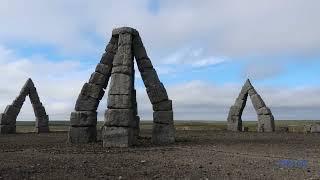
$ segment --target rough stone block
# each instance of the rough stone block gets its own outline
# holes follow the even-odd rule
[[[311,127],[310,132],[313,133],[320,133],[320,124],[312,124]]]
[[[25,96],[29,95],[29,87],[27,86],[28,87],[24,87],[20,90],[19,95],[21,97],[27,97]]]
[[[120,74],[116,73],[114,74],[112,74],[111,78],[109,94],[112,95],[128,95],[132,93],[133,86],[132,81],[132,77],[128,75],[124,74]]]
[[[115,54],[117,52],[118,46],[118,37],[116,37],[112,36],[108,44],[105,49],[106,52],[111,54]]]
[[[241,107],[237,106],[231,106],[229,114],[233,116],[241,116],[242,114]]]
[[[109,94],[107,102],[108,101],[107,105],[108,103],[108,108],[115,109],[128,109],[132,108],[133,104],[132,103],[131,95],[110,95]]]
[[[254,95],[250,97],[252,101],[252,103],[256,111],[258,111],[258,109],[259,109],[266,106],[260,95],[256,94],[257,95]]]
[[[105,92],[106,91],[104,91],[102,86],[90,83],[85,83],[83,86],[80,94],[84,96],[88,96],[94,98],[98,100],[101,100]]]
[[[246,92],[240,92],[239,96],[238,96],[237,100],[242,100],[246,101],[248,96],[248,93]]]
[[[45,115],[40,116],[36,116],[36,123],[40,124],[39,125],[43,124],[47,126],[48,125],[49,117],[49,116],[45,114]]]
[[[274,132],[275,130],[274,117],[271,115],[258,115],[258,126],[257,131],[260,132]]]
[[[251,83],[249,79],[248,79],[242,88],[241,92],[242,91],[243,92],[247,92],[251,89],[255,89],[254,88]]]
[[[100,62],[102,64],[107,65],[112,67],[113,62],[115,54],[114,54],[110,52],[105,52],[102,56]]]
[[[154,112],[153,113],[153,121],[154,123],[165,124],[173,124],[173,111],[156,111]]]
[[[32,104],[34,112],[36,117],[43,117],[47,115],[44,107],[42,104],[43,103],[39,103],[37,104]]]
[[[3,125],[15,125],[16,123],[16,118],[17,118],[16,116],[14,117],[8,115],[3,113],[1,113],[0,116],[0,124]]]
[[[46,127],[36,127],[35,131],[37,132],[35,133],[49,133],[50,131],[48,126],[44,126]]]
[[[132,109],[133,109],[134,115],[137,115],[138,113],[138,108],[137,103],[138,102],[134,101]]]
[[[85,143],[89,143],[94,142],[96,141],[97,131],[96,127],[70,127],[69,130],[69,135],[68,139],[70,143],[80,143],[78,144]]]
[[[140,36],[135,36],[133,39],[133,49],[134,55],[137,60],[137,62],[142,59],[148,59],[148,56],[145,48],[143,44]]]
[[[257,113],[259,115],[270,115],[271,114],[271,110],[267,107],[263,107],[259,109],[258,108]]]
[[[25,101],[26,96],[22,97],[23,96],[20,96],[16,97],[17,98],[13,101],[12,105],[20,109],[21,109],[21,108],[23,105]]]
[[[157,144],[170,144],[175,142],[175,130],[174,125],[173,123],[169,124],[163,124],[153,123],[152,136],[152,143]]]
[[[12,117],[17,117],[18,113],[19,115],[20,109],[16,107],[11,105],[7,105],[5,109],[4,114],[5,114]]]
[[[36,120],[35,126],[36,128],[41,127],[48,127],[49,125],[49,117],[47,116],[43,117],[39,117],[41,118],[37,117]]]
[[[139,59],[139,60],[136,58],[137,65],[140,72],[142,72],[146,71],[150,69],[153,69],[153,66],[149,58],[147,58]]]
[[[112,68],[112,74],[115,73],[120,73],[124,74],[131,75],[133,74],[133,70],[132,67],[126,66],[116,66]]]
[[[241,131],[242,129],[241,130],[242,126],[242,121],[241,116],[235,116],[229,115],[228,119],[227,128],[228,131]]]
[[[154,69],[150,69],[146,70],[142,72],[141,71],[141,76],[144,83],[145,87],[147,87],[147,88],[154,85],[160,84],[160,81],[156,72]]]
[[[140,117],[139,116],[135,116],[135,118],[133,126],[133,133],[135,137],[139,137],[140,131],[140,125],[139,127],[140,121]]]
[[[74,112],[71,112],[70,121],[71,126],[76,127],[81,127],[96,126],[97,124],[97,112],[95,111],[78,111]]]
[[[15,134],[16,132],[16,126],[14,125],[0,125],[0,133],[3,134]]]
[[[104,126],[102,130],[102,133],[103,147],[128,147],[135,144],[136,143],[136,139],[134,135],[134,132],[132,128],[122,127],[110,127]]]
[[[163,85],[162,83],[159,84],[147,87],[147,93],[150,100],[152,104],[155,104],[163,101],[168,100],[168,96],[166,90]]]
[[[309,125],[304,125],[304,132],[307,133],[311,133],[311,129],[312,125],[308,124]]]
[[[121,28],[117,28],[113,29],[112,34],[114,36],[119,36],[117,35],[122,34],[126,33],[131,34],[136,36],[139,35],[138,31],[130,27],[119,27]]]
[[[128,33],[120,33],[119,35],[118,46],[118,50],[120,46],[128,45],[131,46],[132,44],[133,37],[132,34]]]
[[[115,56],[114,57],[113,63],[113,67],[118,66],[127,66],[132,67],[133,65],[133,56],[131,48],[131,46],[127,45],[123,45],[125,46],[119,46],[118,50]]]
[[[32,104],[36,104],[41,103],[40,100],[40,99],[36,91],[34,91],[30,90],[30,92],[29,97]]]
[[[30,78],[29,78],[24,85],[21,90],[20,93],[21,94],[24,96],[28,95],[29,91],[29,88],[34,88],[34,84]]]
[[[235,106],[239,107],[241,111],[241,115],[246,105],[247,100],[237,99],[236,98]]]
[[[251,96],[258,94],[257,93],[255,89],[253,88],[249,90],[248,89],[248,94]]]
[[[99,100],[91,97],[89,96],[82,95],[80,94],[76,102],[75,109],[77,111],[96,111],[97,108],[99,103]]]
[[[107,76],[103,74],[97,72],[93,72],[95,73],[92,73],[90,78],[89,81],[90,84],[94,84],[99,86],[103,86],[101,87],[106,88],[108,81],[107,83],[107,78],[111,77],[109,76]]]
[[[153,106],[153,110],[156,111],[168,111],[172,110],[172,100],[164,100],[166,101],[161,101],[163,102],[156,103],[151,106]]]
[[[115,126],[128,127],[132,127],[134,123],[134,117],[133,110],[131,109],[108,109],[105,113],[105,124],[103,125],[110,126]]]
[[[106,76],[110,76],[111,74],[112,64],[107,65],[105,64],[99,63],[96,67],[95,71],[102,74]]]

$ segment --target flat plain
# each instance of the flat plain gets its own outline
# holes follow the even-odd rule
[[[129,148],[103,148],[101,140],[94,144],[78,145],[67,144],[67,137],[68,121],[54,121],[50,122],[51,133],[43,134],[32,133],[33,129],[33,122],[18,122],[17,127],[18,134],[0,135],[0,179],[320,179],[320,134],[310,134],[303,133],[303,125],[320,121],[299,121],[276,121],[277,129],[276,133],[255,133],[256,122],[245,122],[244,126],[249,127],[249,132],[226,132],[226,122],[219,121],[215,122],[203,121],[176,121],[177,139],[176,144],[165,146],[151,145],[151,134],[152,122],[141,122],[141,137],[137,145]],[[279,128],[288,125],[290,132],[280,132]],[[98,129],[103,124],[99,122]]]

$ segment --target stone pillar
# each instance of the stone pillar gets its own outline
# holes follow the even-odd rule
[[[1,126],[0,130],[1,134],[12,134],[16,133],[16,119],[20,111],[20,109],[12,105],[8,105],[3,113],[0,114]]]
[[[21,108],[23,105],[26,97],[29,93],[30,80],[29,78],[22,88],[18,96],[13,102],[12,105],[8,105],[5,110],[4,113],[0,114],[0,121],[1,126],[0,130],[1,134],[9,134],[16,133],[16,120]]]
[[[113,30],[113,36],[119,37],[118,44],[118,50],[114,58],[111,79],[110,87],[108,95],[108,108],[105,113],[105,120],[102,132],[103,147],[127,147],[133,145],[136,141],[136,137],[134,134],[136,117],[135,115],[133,102],[135,98],[134,89],[133,60],[132,43],[133,33],[131,28],[121,28]]]
[[[228,119],[227,130],[232,131],[242,131],[242,114],[244,109],[246,105],[248,95],[248,91],[251,87],[251,85],[249,81],[248,80],[242,88],[240,93],[233,106],[232,105],[229,112]]]
[[[69,142],[74,143],[86,143],[95,142],[97,137],[97,131],[96,127],[97,121],[97,113],[96,111],[100,101],[105,93],[104,89],[107,87],[109,79],[111,75],[112,65],[114,56],[117,50],[117,45],[118,39],[113,36],[106,47],[105,52],[102,56],[100,63],[97,65],[94,73],[92,73],[88,83],[85,83],[82,88],[81,92],[78,97],[75,107],[75,112],[72,112],[70,117]]]
[[[48,133],[49,131],[49,116],[48,116],[44,107],[40,100],[38,93],[35,86],[31,79],[29,79],[28,82],[29,97],[33,108],[36,119],[35,124],[35,131],[38,133]]]
[[[138,139],[140,132],[140,117],[138,115],[138,109],[136,95],[136,91],[137,90],[133,89],[132,96],[132,101],[134,117],[133,130],[134,132],[133,133],[136,139]],[[134,66],[132,66],[133,71],[132,69],[133,74],[132,72],[133,80],[133,87],[135,87],[135,73]]]
[[[168,97],[166,90],[163,85],[160,81],[156,72],[146,52],[145,48],[139,35],[137,33],[133,40],[133,45],[134,55],[136,59],[139,71],[140,71],[142,79],[146,88],[147,93],[152,104],[154,112],[153,113],[153,121],[152,142],[156,144],[164,144],[173,143],[175,140],[175,131],[173,119],[172,102]]]
[[[259,94],[253,88],[248,91],[254,107],[257,113],[258,117],[258,124],[257,131],[260,132],[274,132],[275,130],[274,117],[271,112],[271,111],[265,104],[265,103]]]
[[[35,117],[36,115],[35,129],[37,133],[48,133],[49,131],[49,127],[48,120],[49,122],[49,117],[46,112],[44,107],[41,102],[39,96],[32,80],[30,78],[29,89],[29,97],[34,111]]]

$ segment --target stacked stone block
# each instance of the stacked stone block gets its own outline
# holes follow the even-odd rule
[[[248,96],[248,91],[250,87],[248,80],[242,88],[240,93],[233,106],[231,106],[228,117],[228,122],[227,126],[228,130],[233,131],[242,131],[242,115],[244,108],[245,108]]]
[[[154,111],[153,114],[153,123],[152,138],[152,142],[156,144],[164,144],[173,143],[175,140],[175,131],[173,119],[172,102],[168,97],[166,90],[163,85],[159,79],[157,74],[146,52],[145,48],[139,35],[136,35],[133,40],[133,48],[135,59],[136,59],[138,68],[141,74],[142,79],[146,88],[147,93],[152,105]]]
[[[233,106],[231,106],[228,117],[228,130],[233,131],[241,131],[242,129],[242,121],[241,117],[247,101],[248,96],[250,96],[250,98],[257,113],[258,119],[258,126],[257,131],[260,132],[271,132],[275,131],[274,117],[271,112],[271,111],[265,104],[261,97],[256,91],[249,80],[247,80]]]
[[[38,133],[45,133],[49,132],[49,118],[43,105],[41,102],[36,89],[32,81],[30,81],[29,96],[31,103],[33,107],[34,113],[36,117],[36,121],[35,126],[37,134]]]
[[[22,107],[26,97],[27,96],[29,95],[30,100],[32,104],[36,118],[35,129],[36,127],[36,132],[39,133],[49,132],[49,128],[48,124],[49,118],[46,112],[44,107],[41,102],[34,84],[31,79],[28,79],[27,81],[21,90],[18,97],[14,100],[12,104],[7,106],[4,112],[5,113],[0,114],[1,126],[0,132],[3,134],[15,133],[16,131],[16,120],[19,113]]]
[[[134,57],[135,58],[150,100],[153,106],[154,114],[154,121],[152,141],[157,144],[165,144],[174,142],[175,138],[175,131],[173,121],[172,102],[168,97],[167,93],[163,85],[160,81],[143,45],[138,32],[134,29],[127,27],[113,29],[111,40],[102,59],[96,69],[96,72],[92,74],[89,82],[84,85],[76,103],[75,112],[71,113],[71,125],[69,133],[69,141],[73,143],[86,143],[95,141],[96,137],[96,110],[100,100],[108,83],[109,78],[111,77],[110,86],[108,94],[108,108],[105,113],[105,121],[102,130],[103,147],[127,147],[135,144],[140,132],[139,126],[140,118],[138,115],[138,110],[136,98],[136,91],[134,87],[135,82]]]
[[[95,72],[92,73],[90,78],[88,82],[84,84],[76,102],[75,111],[71,113],[70,119],[69,138],[69,142],[74,143],[88,143],[96,141],[97,133],[96,125],[97,123],[97,107],[105,92],[104,89],[107,87],[109,79],[111,75],[112,65],[115,53],[117,52],[117,38],[112,37],[106,47],[105,52],[102,56],[100,62],[96,67]]]
[[[134,89],[134,70],[132,46],[132,40],[133,36],[132,32],[114,30],[112,35],[119,38],[118,43],[118,50],[114,58],[111,79],[110,87],[108,95],[108,108],[105,113],[105,123],[102,131],[103,147],[127,147],[135,144],[137,136],[135,136],[134,131],[134,127],[136,119],[134,109],[135,90]]]

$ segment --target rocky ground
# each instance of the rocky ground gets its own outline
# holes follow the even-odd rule
[[[121,179],[320,179],[320,134],[282,133],[258,133],[254,132],[238,133],[232,133],[224,131],[177,131],[177,144],[166,146],[155,146],[150,143],[150,130],[142,131],[142,137],[139,141],[139,145],[131,148],[103,148],[101,142],[87,145],[67,145],[67,132],[62,132],[39,134],[30,133],[10,135],[0,135],[0,179]]]

